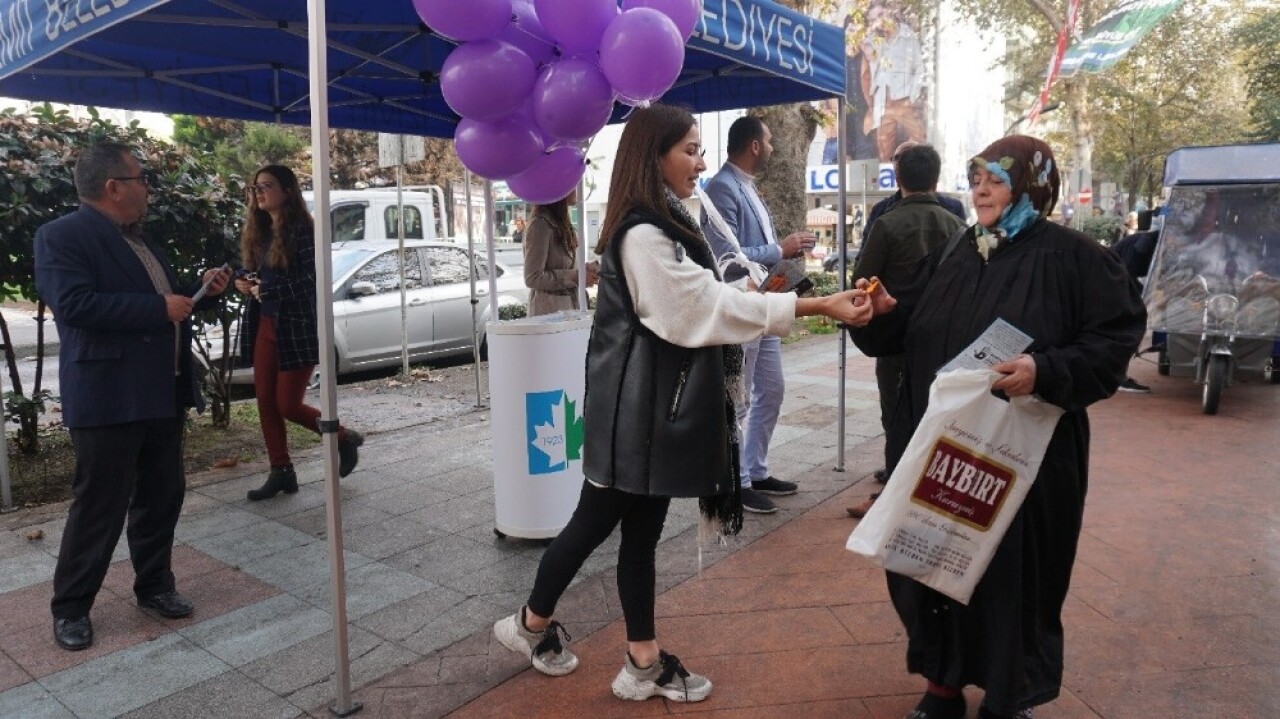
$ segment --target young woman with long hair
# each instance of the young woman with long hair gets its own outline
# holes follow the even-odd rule
[[[247,215],[241,239],[242,275],[235,280],[236,289],[251,296],[241,336],[241,353],[254,366],[254,384],[261,425],[271,467],[264,486],[248,492],[248,499],[255,501],[298,490],[297,478],[289,455],[285,425],[287,420],[318,432],[319,411],[302,401],[319,356],[316,310],[316,283],[313,224],[294,171],[281,165],[269,165],[256,172],[249,188]],[[356,466],[363,435],[344,427],[339,430],[340,475],[346,477]]]
[[[741,372],[741,344],[764,334],[787,335],[796,316],[820,314],[857,326],[871,319],[870,304],[861,290],[820,298],[798,298],[792,293],[744,293],[722,282],[710,247],[683,202],[693,195],[698,176],[704,169],[699,131],[690,112],[659,104],[635,111],[623,132],[612,177],[608,209],[597,251],[601,256],[599,292],[586,369],[584,476],[579,503],[568,523],[545,552],[526,606],[495,624],[494,631],[503,646],[529,657],[537,670],[556,677],[574,671],[579,661],[561,640],[562,626],[552,619],[557,602],[588,556],[621,524],[617,577],[627,636],[626,658],[611,687],[617,697],[637,701],[660,695],[674,701],[700,701],[710,695],[711,681],[687,671],[678,659],[658,647],[654,618],[656,549],[672,497],[698,498],[703,519],[727,534],[738,531],[742,521],[733,405]]]

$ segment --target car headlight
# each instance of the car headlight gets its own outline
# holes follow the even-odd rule
[[[1234,322],[1238,305],[1238,301],[1235,296],[1228,294],[1219,294],[1210,297],[1206,305],[1206,317],[1209,322],[1216,325],[1229,324]]]

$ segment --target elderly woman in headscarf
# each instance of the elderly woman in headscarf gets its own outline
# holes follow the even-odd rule
[[[916,281],[889,294],[881,288],[871,294],[875,317],[866,327],[850,330],[856,345],[871,356],[905,353],[904,388],[887,438],[892,470],[926,411],[929,389],[937,371],[998,319],[1003,319],[1033,338],[1025,353],[993,367],[1002,375],[993,388],[1007,396],[1034,394],[1064,409],[1037,477],[967,607],[905,576],[887,574],[891,598],[908,634],[907,668],[928,680],[927,691],[907,719],[963,719],[967,711],[961,689],[972,684],[985,690],[980,718],[1030,717],[1033,708],[1058,697],[1063,669],[1062,607],[1067,593],[1081,527],[1087,484],[1089,429],[1086,407],[1115,393],[1145,330],[1145,310],[1137,287],[1116,257],[1090,237],[1047,220],[1059,196],[1059,173],[1050,146],[1035,137],[1013,136],[998,140],[970,161],[968,173],[978,222],[920,262]]]

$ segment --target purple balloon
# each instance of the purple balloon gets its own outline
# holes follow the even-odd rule
[[[460,45],[445,60],[440,76],[440,85],[446,103],[462,117],[478,120],[493,120],[512,113],[528,98],[537,76],[533,60],[526,53],[511,45],[495,40],[481,40]]]
[[[611,84],[593,61],[577,57],[562,59],[544,69],[535,84],[531,97],[537,125],[548,134],[558,139],[578,141],[592,137],[607,123],[612,112],[615,96]]]
[[[655,100],[663,95],[674,83],[679,76],[684,60],[684,42],[674,22],[656,9],[642,7],[628,10],[611,23],[602,37],[600,47],[600,66],[616,92],[633,104]]]
[[[539,21],[531,0],[513,0],[512,8],[514,17],[508,25],[497,35],[498,39],[518,47],[531,57],[538,66],[550,63],[555,56],[556,45]]]
[[[702,0],[623,0],[621,7],[624,12],[630,9],[644,7],[655,9],[661,12],[673,21],[681,35],[686,40],[691,37],[702,15],[703,5]]]
[[[544,146],[540,133],[525,119],[518,114],[491,122],[464,119],[459,123],[455,133],[455,148],[461,162],[475,174],[490,180],[502,180],[527,170],[543,156]]]
[[[534,0],[537,15],[542,25],[566,54],[593,53],[597,51],[601,37],[607,27],[617,16],[619,11],[616,0]]]
[[[584,153],[577,147],[563,146],[541,156],[528,170],[509,178],[508,183],[509,189],[521,199],[534,204],[549,204],[565,197],[576,188],[585,171]]]
[[[512,16],[512,0],[467,0],[463,2],[456,0],[413,0],[414,7],[422,21],[435,33],[456,41],[468,41],[492,38],[507,25]]]

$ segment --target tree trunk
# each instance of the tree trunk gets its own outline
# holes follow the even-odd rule
[[[19,423],[19,430],[16,437],[17,446],[22,453],[29,455],[36,454],[39,449],[38,422],[38,412],[41,405],[35,392],[29,397],[23,391],[20,377],[18,373],[16,354],[12,345],[9,329],[2,315],[0,315],[0,341],[3,345],[5,362],[9,373],[13,389],[0,399],[4,409],[0,417],[7,417],[11,408]],[[3,438],[6,421],[0,421],[0,440]],[[4,442],[0,441],[0,447],[7,447]]]
[[[778,240],[806,228],[807,199],[805,192],[805,176],[809,148],[818,126],[818,116],[812,106],[805,103],[754,108],[750,113],[760,118],[771,131],[774,153],[763,176],[756,182],[772,214]]]
[[[443,183],[444,206],[440,210],[443,216],[442,219],[445,232],[448,237],[455,237],[459,234],[456,229],[454,186],[453,180],[449,179]]]
[[[1093,188],[1092,169],[1092,159],[1094,144],[1091,116],[1088,104],[1088,79],[1082,75],[1078,75],[1067,82],[1067,99],[1075,148],[1074,169],[1070,177],[1071,193],[1078,193],[1082,188]],[[1083,212],[1077,212],[1075,225],[1079,227],[1092,208],[1082,208]],[[1099,202],[1099,197],[1095,193],[1093,203]]]

